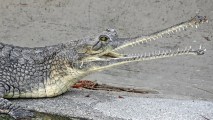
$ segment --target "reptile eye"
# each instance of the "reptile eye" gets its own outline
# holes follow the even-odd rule
[[[109,38],[106,36],[100,36],[99,39],[101,41],[106,41],[104,42],[108,41]]]

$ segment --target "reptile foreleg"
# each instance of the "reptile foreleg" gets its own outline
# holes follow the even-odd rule
[[[1,85],[0,88],[0,114],[8,114],[12,117],[16,119],[24,118],[33,117],[34,115],[35,114],[31,111],[25,109],[19,106],[15,105],[6,99],[3,98],[4,94],[5,94],[5,90],[3,85]]]

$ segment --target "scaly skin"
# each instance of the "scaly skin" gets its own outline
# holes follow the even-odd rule
[[[186,55],[190,54],[197,55],[203,55],[205,50],[201,48],[195,50],[190,47],[183,50],[171,51],[154,53],[135,56],[129,55],[124,55],[119,53],[118,51],[125,48],[136,44],[141,43],[147,42],[177,31],[190,27],[197,26],[202,23],[207,22],[206,17],[196,16],[188,21],[175,25],[171,27],[147,36],[132,38],[118,38],[116,31],[113,29],[109,29],[105,31],[99,35],[94,39],[90,38],[64,44],[35,48],[31,48],[21,47],[0,43],[0,112],[9,114],[15,118],[22,118],[28,116],[33,116],[32,112],[26,110],[18,106],[14,105],[10,102],[3,98],[34,98],[51,97],[59,95],[69,90],[70,86],[74,85],[77,81],[81,79],[87,75],[92,73],[98,71],[110,68],[119,65],[131,62],[149,60],[170,57],[180,55]]]

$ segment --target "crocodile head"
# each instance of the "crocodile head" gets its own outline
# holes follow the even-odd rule
[[[122,49],[126,48],[130,46],[136,45],[140,43],[144,43],[155,40],[164,36],[168,34],[170,34],[192,27],[196,27],[196,28],[201,24],[207,22],[207,20],[205,16],[196,16],[191,19],[187,21],[173,26],[155,33],[146,36],[124,39],[126,38],[119,38],[116,31],[113,29],[108,29],[99,35],[97,38],[84,41],[84,46],[80,46],[77,50],[79,54],[83,55],[84,56],[79,59],[77,66],[79,70],[80,69],[88,71],[93,71],[102,70],[111,67],[119,65],[130,62],[148,60],[160,58],[169,57],[178,55],[189,54],[200,55],[204,54],[205,49],[200,48],[196,50],[197,49],[193,49],[190,47],[185,47],[187,48],[181,50],[179,49],[175,51],[170,51],[172,50],[167,51],[153,52],[148,54],[134,55],[127,55],[119,53],[119,50]]]

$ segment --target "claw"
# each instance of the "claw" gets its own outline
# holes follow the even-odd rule
[[[17,119],[22,119],[31,118],[35,116],[35,113],[31,111],[23,109],[24,108],[18,108],[20,109],[13,110],[8,113],[14,118]]]

